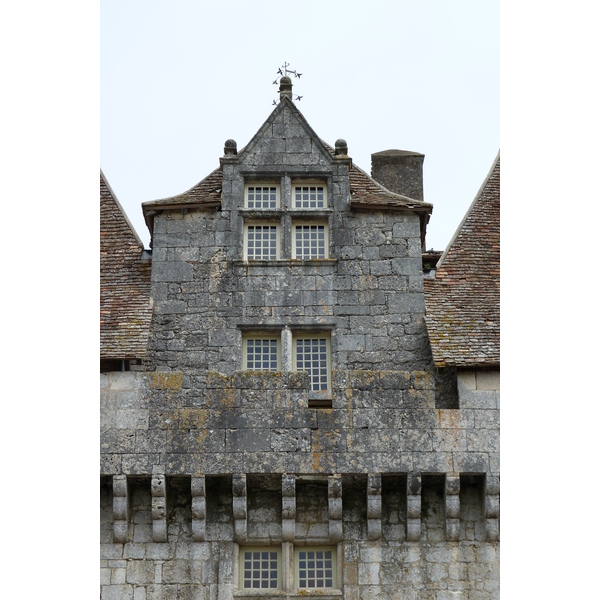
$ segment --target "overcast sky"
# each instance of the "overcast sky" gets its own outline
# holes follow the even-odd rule
[[[426,246],[445,248],[488,171],[499,148],[499,10],[497,1],[423,0],[286,2],[103,0],[96,2],[4,2],[1,9],[2,89],[0,118],[1,182],[4,223],[1,239],[5,368],[2,449],[11,460],[5,461],[5,479],[21,494],[4,494],[1,504],[12,546],[8,564],[14,586],[25,580],[31,596],[42,596],[68,556],[72,567],[60,583],[61,598],[78,599],[96,584],[97,522],[92,513],[97,499],[97,407],[99,257],[98,162],[145,243],[149,237],[141,216],[141,202],[183,192],[218,166],[226,138],[245,145],[270,114],[276,93],[272,80],[284,60],[303,73],[294,90],[304,96],[298,106],[318,135],[330,144],[345,137],[355,164],[370,172],[370,153],[392,148],[424,152],[425,199],[435,204]],[[592,376],[600,331],[594,273],[600,217],[597,176],[600,159],[600,88],[597,75],[600,44],[596,4],[587,0],[564,2],[502,0],[502,424],[503,518],[502,597],[589,598],[597,587],[597,554],[586,549],[600,538],[599,521],[593,518],[555,528],[557,506],[572,506],[574,495],[585,493],[598,468],[597,386]],[[77,502],[65,502],[63,494],[44,494],[44,507],[57,518],[44,520],[47,534],[22,535],[39,507],[39,489],[55,489],[58,463],[65,473],[77,473]],[[72,554],[73,540],[58,527],[65,522],[77,522],[77,557]],[[34,535],[40,560],[33,580],[28,560]],[[551,502],[539,502],[551,488]]]
[[[141,203],[182,193],[217,168],[226,138],[234,138],[242,149],[271,113],[278,88],[272,84],[285,61],[303,77],[293,78],[294,93],[302,96],[297,106],[320,138],[332,146],[338,138],[346,139],[353,162],[369,174],[371,153],[394,148],[424,153],[424,200],[435,205],[426,237],[427,248],[444,250],[485,178],[500,148],[499,111],[500,25],[499,2],[477,0],[367,1],[304,0],[300,2],[230,0],[225,2],[123,0],[101,0],[100,166],[146,248],[150,238],[142,216]]]

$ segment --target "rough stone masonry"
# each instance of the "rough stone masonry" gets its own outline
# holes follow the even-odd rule
[[[228,139],[217,171],[184,195],[143,204],[152,235],[152,320],[147,358],[137,371],[104,373],[101,377],[101,600],[143,600],[319,597],[350,599],[494,599],[499,597],[499,388],[497,372],[460,371],[455,382],[459,408],[441,408],[426,324],[421,259],[424,230],[431,209],[414,190],[414,161],[411,157],[412,196],[390,191],[353,165],[343,139],[331,148],[317,137],[291,100],[284,81],[280,103],[244,149]],[[321,190],[325,199],[307,207],[298,205],[298,188]],[[322,242],[317,254],[303,248],[304,234]],[[249,206],[248,195],[268,190],[269,201]],[[266,364],[265,355],[277,368],[249,368],[247,364]]]

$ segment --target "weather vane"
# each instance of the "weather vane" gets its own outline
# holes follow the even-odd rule
[[[276,78],[273,82],[273,85],[277,85],[282,77],[289,77],[292,73],[296,78],[300,78],[302,74],[294,70],[287,68],[291,65],[285,61],[284,64],[279,68],[277,72],[278,76]],[[300,101],[303,96],[295,95],[294,100]],[[277,100],[273,100],[273,105],[277,104]]]

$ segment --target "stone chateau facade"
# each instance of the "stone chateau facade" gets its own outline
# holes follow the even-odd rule
[[[235,141],[227,139],[219,167],[184,194],[142,204],[152,243],[146,251],[101,173],[101,600],[241,600],[263,598],[492,600],[499,598],[499,156],[445,253],[424,253],[426,228],[433,206],[423,201],[422,154],[393,150],[373,154],[371,176],[354,165],[344,139],[330,147],[317,136],[292,100],[291,81],[283,77],[277,106],[247,145],[239,151]]]

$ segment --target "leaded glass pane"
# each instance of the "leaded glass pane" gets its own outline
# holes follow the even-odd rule
[[[333,555],[331,551],[323,551],[308,550],[299,552],[298,588],[333,588]]]
[[[244,567],[242,572],[244,589],[278,589],[278,570],[279,556],[278,552],[268,551],[243,551],[243,561]]]

